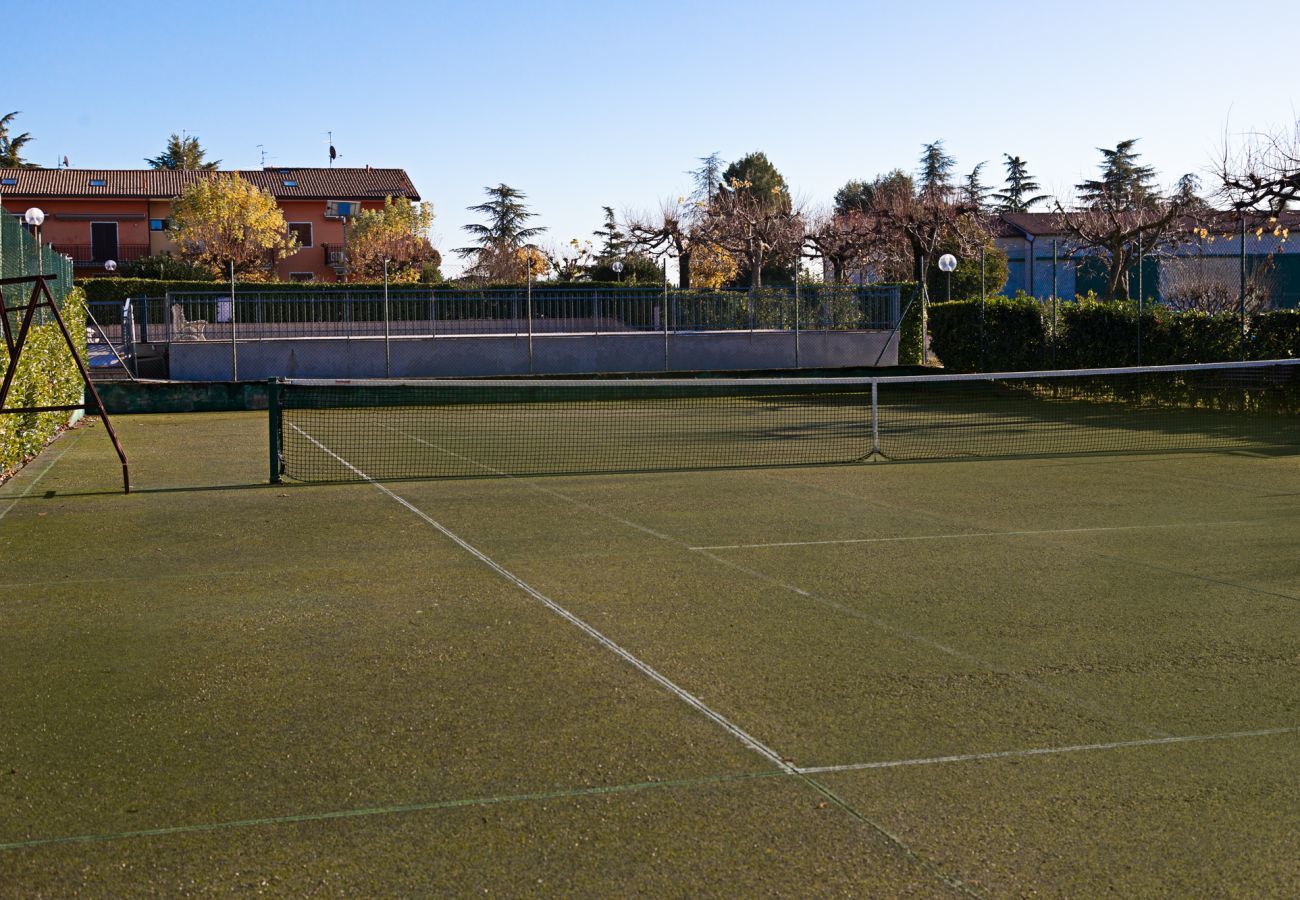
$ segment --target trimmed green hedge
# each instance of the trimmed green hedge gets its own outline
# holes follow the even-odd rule
[[[1300,309],[1274,310],[1257,316],[1253,319],[1251,329],[1251,348],[1253,357],[1259,359],[1300,358]]]
[[[897,364],[901,366],[918,366],[922,364],[924,351],[921,299],[918,283],[912,282],[902,282],[897,285],[900,289],[900,311],[903,315],[899,330],[899,347]]]
[[[994,297],[986,300],[984,314],[983,345],[981,349],[980,304],[978,300],[954,301],[932,305],[929,314],[931,348],[947,369],[960,372],[987,371],[1012,371],[1039,368],[1046,362],[1047,332],[1040,303],[1026,297]]]
[[[56,324],[51,323],[32,326],[5,407],[21,407],[76,404],[82,401],[84,385]],[[70,413],[0,415],[0,481],[6,477],[41,450],[69,421]],[[80,353],[85,359],[85,306],[82,292],[74,289],[63,303],[61,311]],[[7,368],[9,359],[6,347],[0,341],[0,373]]]
[[[986,303],[983,354],[981,355],[978,299],[931,305],[929,317],[932,349],[948,369],[958,372],[985,371],[1019,371],[1040,368],[1098,368],[1140,365],[1172,365],[1238,360],[1241,356],[1240,319],[1229,313],[1175,312],[1157,305],[1144,308],[1140,324],[1135,304],[1124,301],[1105,303],[1087,297],[1059,305],[1054,347],[1049,306],[1026,296],[989,298]],[[1300,310],[1275,310],[1253,317],[1247,339],[1246,355],[1252,359],[1300,358]]]

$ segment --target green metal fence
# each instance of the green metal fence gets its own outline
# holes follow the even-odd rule
[[[22,222],[21,214],[0,208],[0,278],[22,277],[43,274],[57,276],[47,283],[57,303],[62,306],[73,286],[73,269],[71,259],[56,252],[49,246],[39,246],[36,238]],[[7,308],[24,305],[31,295],[32,284],[0,285]],[[50,317],[47,310],[38,310],[36,322],[43,323]],[[10,311],[10,323],[16,328],[20,319],[19,314]]]

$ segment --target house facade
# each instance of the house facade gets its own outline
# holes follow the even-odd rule
[[[259,170],[231,172],[156,169],[122,170],[0,168],[0,204],[5,212],[21,217],[29,207],[39,207],[46,215],[41,231],[41,241],[73,259],[76,278],[107,274],[104,264],[110,260],[120,264],[176,250],[168,227],[172,200],[188,186],[203,178],[234,174],[270,193],[279,205],[290,231],[298,238],[300,250],[276,264],[276,277],[286,281],[336,281],[342,276],[345,217],[364,209],[381,209],[387,197],[403,197],[414,202],[421,198],[403,169],[270,167]]]

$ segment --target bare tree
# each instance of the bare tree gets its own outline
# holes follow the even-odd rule
[[[751,288],[762,287],[762,267],[770,260],[791,260],[797,258],[804,243],[805,227],[803,211],[792,203],[788,195],[748,190],[748,183],[734,182],[728,189],[717,194],[707,212],[696,225],[696,237],[708,240],[745,264],[749,271]]]
[[[1139,163],[1140,155],[1134,150],[1135,140],[1121,141],[1114,149],[1100,149],[1103,159],[1099,178],[1085,181],[1077,186],[1082,200],[1068,205],[1058,198],[1054,205],[1058,226],[1070,236],[1073,252],[1093,255],[1107,266],[1106,300],[1129,296],[1129,270],[1140,254],[1163,251],[1171,243],[1184,216],[1201,210],[1203,205],[1195,193],[1195,180],[1186,176],[1180,179],[1177,187],[1166,195],[1156,187],[1154,170]]]
[[[1300,200],[1300,119],[1293,128],[1261,132],[1247,132],[1235,145],[1226,134],[1223,147],[1215,168],[1220,185],[1218,193],[1235,211],[1254,210],[1278,215]]]
[[[684,197],[664,201],[657,214],[628,212],[624,215],[629,241],[638,251],[660,258],[671,253],[678,258],[679,286],[683,290],[691,288],[691,256],[697,240],[696,228],[702,212],[703,203],[688,202]]]

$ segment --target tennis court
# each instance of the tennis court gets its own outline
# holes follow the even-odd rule
[[[135,492],[120,495],[116,460],[98,425],[69,432],[0,490],[0,669],[6,689],[0,697],[0,883],[15,894],[261,890],[266,892],[725,893],[932,895],[1285,893],[1300,880],[1300,814],[1294,801],[1300,753],[1300,463],[1293,425],[1275,404],[1257,442],[1242,440],[1242,406],[1215,406],[1195,422],[1152,420],[1170,444],[1147,449],[1115,418],[1028,418],[1024,405],[996,407],[982,420],[1105,453],[988,453],[1008,458],[844,463],[839,454],[872,459],[871,420],[846,418],[843,393],[803,399],[814,412],[788,423],[788,392],[746,404],[723,435],[714,407],[658,395],[605,399],[629,445],[510,477],[469,477],[511,470],[504,441],[551,433],[538,422],[496,420],[477,438],[446,444],[483,418],[479,396],[454,409],[451,429],[413,412],[368,421],[348,389],[283,411],[286,484],[267,484],[268,417],[263,412],[115,417],[133,466]],[[926,407],[929,426],[887,416],[883,384],[877,444],[923,447],[935,432],[971,435],[968,404],[941,417],[911,394],[895,411]],[[705,434],[715,470],[654,438],[646,410],[668,402],[676,425]],[[730,468],[726,455],[768,440],[798,466]],[[454,477],[411,479],[393,460],[409,459],[455,461]],[[529,409],[591,410],[591,402],[531,396]],[[667,462],[629,473],[626,455],[650,450]]]

